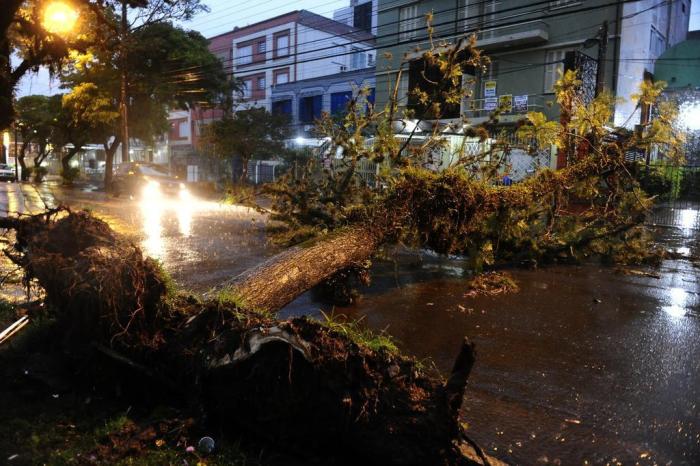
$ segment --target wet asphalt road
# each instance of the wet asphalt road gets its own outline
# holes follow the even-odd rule
[[[89,186],[82,189],[66,189],[55,183],[45,183],[36,187],[30,184],[0,183],[0,211],[31,213],[41,212],[45,206],[52,207],[63,204],[75,209],[88,209],[111,225],[113,229],[125,234],[142,247],[145,253],[160,260],[179,285],[197,292],[206,291],[263,260],[276,251],[267,246],[264,231],[265,217],[254,210],[238,206],[227,206],[211,200],[196,198],[185,201],[176,197],[162,199],[156,202],[144,202],[137,196],[115,198],[104,193],[95,191]]]
[[[399,255],[400,266],[396,272],[392,264],[378,263],[373,270],[373,282],[358,305],[333,310],[360,319],[374,330],[389,332],[406,352],[432,361],[443,373],[449,370],[463,336],[469,336],[477,345],[478,359],[471,377],[463,412],[474,438],[496,456],[515,464],[650,464],[700,465],[700,269],[687,260],[667,260],[653,275],[620,273],[613,268],[590,265],[551,267],[535,271],[517,270],[512,272],[521,289],[520,293],[494,297],[465,298],[462,262],[424,254],[420,260],[412,253]],[[46,184],[37,189],[27,185],[0,184],[0,209],[32,213],[63,201],[74,208],[88,208],[139,243],[147,253],[159,258],[183,287],[203,292],[275,253],[265,245],[264,217],[248,209],[221,206],[208,200],[189,204],[174,200],[153,206],[135,199],[113,199],[101,193],[66,190]],[[686,256],[700,256],[699,232],[694,228],[659,229],[660,242]],[[285,308],[280,315],[319,314],[323,306],[310,291]],[[696,218],[700,213],[692,209],[681,216]]]

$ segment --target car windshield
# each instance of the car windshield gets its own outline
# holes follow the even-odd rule
[[[160,177],[169,176],[167,168],[163,166],[155,165],[139,165],[138,168],[141,174],[148,176],[155,176]]]
[[[8,165],[4,164],[0,164],[0,170],[11,170],[11,167]]]

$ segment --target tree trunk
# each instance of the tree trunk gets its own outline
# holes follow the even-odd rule
[[[82,145],[77,146],[70,149],[62,156],[61,161],[63,173],[62,174],[64,181],[67,181],[68,183],[72,183],[72,177],[67,176],[71,168],[70,163],[71,159],[82,149]]]
[[[28,143],[23,141],[19,154],[17,154],[17,160],[21,168],[21,177],[22,181],[26,181],[28,178],[27,170],[26,169],[25,156]]]
[[[244,185],[247,184],[248,180],[248,162],[252,159],[249,157],[241,157],[241,175],[239,180],[240,184]]]
[[[120,135],[116,135],[111,145],[107,141],[103,144],[105,151],[105,168],[104,183],[105,189],[109,191],[112,187],[113,171],[113,167],[114,157],[116,150],[120,143],[121,139]]]
[[[341,270],[360,265],[371,257],[382,242],[383,234],[366,227],[353,227],[289,248],[260,265],[234,278],[228,288],[241,302],[247,308],[275,312],[307,290],[328,279]]]
[[[14,108],[13,104],[15,83],[12,78],[9,40],[7,34],[6,28],[4,28],[0,37],[0,131],[9,128],[14,118]],[[8,14],[14,16],[14,12],[9,11],[1,15]],[[0,26],[4,25],[4,21],[0,20]]]
[[[48,154],[47,149],[47,145],[45,144],[40,144],[38,153],[36,157],[34,159],[34,166],[35,168],[40,167],[43,162],[47,156]]]

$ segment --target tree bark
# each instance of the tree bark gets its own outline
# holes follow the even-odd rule
[[[28,177],[26,169],[26,164],[25,160],[26,150],[29,143],[28,141],[23,141],[19,154],[17,154],[17,160],[21,168],[21,175],[22,181],[27,181]]]
[[[247,308],[275,312],[307,290],[331,277],[340,270],[360,265],[372,256],[383,240],[383,233],[368,227],[353,227],[290,248],[275,256],[257,267],[238,276],[229,285],[229,289]]]
[[[105,149],[105,166],[104,185],[106,190],[110,190],[112,186],[114,157],[116,150],[119,145],[121,141],[121,135],[116,135],[111,145],[107,141],[103,145]]]

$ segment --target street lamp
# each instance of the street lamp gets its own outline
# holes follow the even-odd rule
[[[46,6],[44,10],[42,23],[45,29],[50,32],[56,34],[65,34],[69,32],[73,29],[78,18],[78,12],[71,4],[60,1],[52,1]]]

